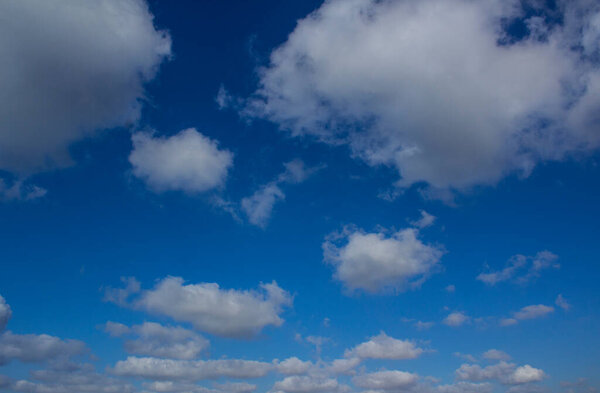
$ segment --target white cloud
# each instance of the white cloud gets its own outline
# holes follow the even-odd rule
[[[173,190],[194,194],[221,187],[224,183],[233,162],[233,154],[227,150],[220,149],[217,142],[203,135],[191,127],[169,137],[155,137],[147,133],[136,133],[132,135],[133,148],[128,159],[133,167],[133,174],[141,179],[155,192],[161,192]]]
[[[461,380],[477,381],[492,380],[496,380],[501,383],[513,385],[518,384],[522,384],[541,381],[547,376],[542,370],[534,368],[528,365],[517,367],[515,364],[502,361],[496,364],[488,366],[483,368],[478,365],[463,364],[456,372],[457,378]]]
[[[455,285],[451,284],[445,287],[446,292],[450,293],[454,293],[456,289]]]
[[[275,382],[275,383],[271,391],[275,392],[298,393],[317,393],[334,392],[340,390],[341,387],[338,383],[336,379],[311,376],[291,376],[283,379],[283,380]]]
[[[265,227],[271,215],[274,206],[276,202],[285,198],[285,194],[281,190],[278,185],[271,183],[263,186],[252,195],[248,197],[243,198],[240,205],[248,217],[249,222],[260,227]]]
[[[499,282],[511,280],[520,284],[525,284],[539,276],[541,271],[550,268],[558,269],[561,265],[557,263],[558,256],[548,251],[542,251],[531,257],[520,255],[516,255],[512,257],[507,261],[506,265],[502,270],[493,272],[478,274],[477,279],[489,285],[494,285]]]
[[[120,306],[126,306],[130,297],[135,294],[140,292],[141,286],[139,282],[133,277],[121,277],[121,281],[126,285],[125,288],[113,288],[109,287],[105,289],[104,297],[104,301],[111,302],[116,304]]]
[[[0,335],[0,366],[14,360],[30,363],[41,362],[52,360],[66,360],[71,357],[83,354],[87,352],[87,348],[83,342],[76,340],[63,340],[59,338],[45,334],[37,335],[33,334],[19,335],[7,331]]]
[[[363,389],[378,390],[393,390],[395,391],[404,389],[413,385],[418,381],[418,375],[406,372],[394,370],[395,371],[381,371],[357,376],[352,378],[353,384]]]
[[[111,370],[115,375],[148,379],[153,380],[174,380],[196,381],[223,377],[236,378],[257,378],[265,376],[271,369],[273,365],[264,362],[234,359],[208,360],[185,360],[163,359],[147,357],[133,357],[129,356],[126,360],[118,361]]]
[[[243,198],[241,202],[241,207],[247,216],[250,223],[257,226],[265,228],[271,216],[274,206],[277,202],[285,199],[285,195],[280,186],[287,183],[297,184],[304,181],[312,174],[322,167],[307,168],[302,160],[296,159],[284,164],[285,171],[278,175],[276,179],[260,187],[253,195]]]
[[[461,381],[454,384],[448,385],[440,385],[436,387],[435,392],[444,393],[491,393],[493,390],[493,386],[488,383],[474,383]]]
[[[344,374],[353,373],[353,369],[357,367],[361,363],[362,359],[358,357],[351,357],[347,358],[341,359],[336,359],[331,362],[327,369],[329,371],[335,374]]]
[[[419,357],[424,351],[424,350],[416,346],[415,342],[396,339],[387,335],[383,331],[378,335],[370,338],[370,340],[362,343],[350,350],[347,350],[345,354],[345,358],[376,359],[413,359]]]
[[[388,236],[385,232],[366,233],[359,230],[346,228],[342,234],[330,234],[323,244],[324,256],[325,261],[335,266],[335,278],[341,281],[350,290],[361,289],[370,293],[375,293],[391,289],[396,290],[402,290],[408,287],[418,287],[434,269],[443,254],[442,250],[436,246],[428,245],[418,239],[418,231],[412,228],[401,230]]]
[[[303,361],[296,357],[292,357],[276,363],[276,368],[279,373],[287,375],[293,375],[304,374],[312,367],[313,363],[309,361]]]
[[[222,289],[215,283],[185,284],[182,278],[175,277],[167,277],[157,283],[154,289],[143,291],[135,302],[136,306],[155,314],[166,315],[178,321],[190,322],[198,329],[216,335],[228,337],[248,337],[257,334],[266,326],[280,326],[284,320],[279,316],[282,312],[284,306],[291,305],[292,299],[289,293],[279,287],[275,282],[260,285],[261,291],[246,290]]]
[[[563,28],[548,29],[544,18],[524,20],[532,29],[530,35],[514,43],[508,42],[502,23],[525,17],[516,1],[418,0],[395,2],[368,0],[333,0],[326,2],[316,11],[300,21],[285,43],[272,52],[269,65],[259,70],[260,86],[242,110],[243,116],[268,118],[293,135],[312,135],[331,143],[347,143],[354,154],[372,165],[384,164],[396,167],[402,177],[400,187],[425,182],[437,189],[466,189],[475,185],[493,184],[506,175],[515,172],[526,176],[539,161],[562,158],[571,152],[589,152],[599,147],[597,111],[600,105],[600,76],[597,65],[575,49],[586,43],[588,50],[596,50],[597,22],[598,6],[590,2],[564,1],[560,3],[569,13],[585,16],[581,18],[566,17]],[[574,4],[588,4],[586,12],[573,13]],[[547,32],[545,39],[538,39],[544,28]],[[582,35],[580,26],[590,26]]]
[[[566,311],[568,311],[571,307],[570,303],[561,295],[563,294],[559,294],[556,299],[555,302],[556,305]]]
[[[29,201],[46,196],[47,190],[38,186],[31,184],[27,184],[22,180],[14,180],[10,186],[7,183],[5,179],[0,179],[0,201]]]
[[[489,360],[504,360],[506,361],[511,359],[510,355],[502,351],[494,349],[491,349],[483,353],[483,358]]]
[[[469,322],[471,318],[462,312],[451,312],[443,321],[443,323],[449,326],[456,327],[457,327]]]
[[[543,305],[532,305],[524,307],[520,310],[514,314],[514,318],[518,320],[523,320],[541,318],[554,311],[554,308],[549,306]]]
[[[189,360],[197,358],[202,352],[206,351],[209,345],[208,340],[194,332],[180,327],[168,327],[152,322],[145,322],[140,325],[135,325],[130,328],[122,324],[111,322],[107,322],[105,328],[112,336],[137,335],[136,339],[129,340],[125,341],[124,346],[127,353],[155,357],[160,357]]]
[[[12,312],[10,307],[6,302],[4,298],[0,295],[0,334],[6,327],[6,326],[12,315]]]
[[[419,220],[411,222],[411,226],[412,225],[418,228],[425,228],[432,225],[435,221],[436,217],[430,214],[423,210],[420,211],[421,214],[421,218]]]
[[[71,161],[68,150],[70,144],[92,134],[97,130],[130,125],[138,120],[145,95],[143,84],[155,77],[161,63],[171,55],[171,42],[167,32],[155,30],[152,16],[144,0],[120,0],[90,1],[68,0],[57,3],[40,0],[0,1],[0,14],[4,17],[0,29],[0,130],[0,168],[24,175],[58,166],[68,165]]]

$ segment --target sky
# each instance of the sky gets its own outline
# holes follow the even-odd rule
[[[0,0],[0,349],[0,392],[21,393],[590,393],[600,392],[600,164],[600,3],[593,0],[218,0]]]

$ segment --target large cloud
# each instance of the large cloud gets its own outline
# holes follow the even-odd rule
[[[593,150],[599,147],[600,71],[593,59],[598,58],[598,4],[590,1],[557,1],[564,22],[561,26],[546,24],[557,19],[540,17],[546,10],[536,10],[537,17],[531,17],[522,11],[518,1],[420,0],[388,1],[364,0],[331,0],[299,22],[284,44],[272,52],[269,65],[259,70],[260,86],[240,111],[247,116],[269,119],[294,135],[314,135],[327,142],[348,144],[354,154],[372,165],[384,164],[396,167],[401,175],[400,187],[425,182],[435,189],[464,189],[481,184],[493,184],[509,173],[527,175],[540,160],[562,159],[568,153]],[[503,28],[517,20],[529,27],[525,37],[511,37]]]
[[[146,182],[151,189],[157,192],[176,190],[192,193],[198,193],[222,186],[233,163],[233,154],[227,150],[219,149],[217,142],[208,138],[191,127],[167,138],[155,137],[146,133],[137,133],[132,136],[133,149],[128,159],[133,167],[133,174]]]
[[[128,125],[137,121],[140,115],[141,102],[144,98],[144,83],[154,78],[160,64],[171,52],[169,34],[155,29],[152,17],[144,0],[63,0],[20,0],[0,2],[0,86],[0,168],[24,175],[56,166],[70,164],[68,148],[71,143],[92,134],[95,130]]]
[[[416,287],[425,280],[439,261],[444,252],[438,248],[424,243],[418,239],[418,230],[411,228],[398,231],[388,236],[385,232],[366,233],[359,230],[347,229],[341,234],[332,234],[323,244],[325,260],[335,266],[335,277],[342,282],[350,290],[361,289],[372,294],[387,289],[401,290],[407,287]]]
[[[184,284],[183,279],[175,277],[167,277],[159,282],[154,289],[143,291],[135,305],[155,314],[165,315],[179,321],[191,322],[197,329],[220,336],[233,337],[249,337],[258,333],[267,325],[279,326],[284,322],[280,315],[284,306],[290,305],[292,301],[290,294],[278,286],[275,282],[268,284],[261,284],[261,291],[248,291],[229,289],[221,289],[217,283]]]

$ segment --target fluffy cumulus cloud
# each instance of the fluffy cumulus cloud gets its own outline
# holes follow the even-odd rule
[[[464,364],[456,371],[456,375],[459,380],[477,381],[494,380],[503,384],[512,385],[524,384],[542,381],[546,376],[543,370],[535,368],[529,365],[519,366],[515,364],[502,361],[499,363],[485,367],[477,365]]]
[[[144,83],[154,78],[160,65],[171,54],[171,40],[166,32],[155,30],[153,19],[145,0],[65,1],[24,0],[20,1],[4,1],[0,3],[0,14],[4,18],[0,28],[0,141],[0,169],[23,175],[70,163],[68,148],[71,143],[93,134],[95,130],[130,125],[138,120],[144,94]]]
[[[195,361],[187,360],[162,359],[149,357],[128,357],[126,360],[118,361],[111,371],[115,375],[156,380],[174,380],[195,381],[225,377],[232,378],[257,378],[265,376],[273,366],[269,363],[256,361],[233,359],[209,360],[197,360]]]
[[[230,151],[219,148],[217,142],[190,128],[169,137],[155,137],[151,134],[140,132],[132,135],[133,149],[128,157],[133,169],[133,174],[144,181],[154,192],[162,192],[171,190],[182,191],[192,194],[205,192],[223,185],[233,161],[233,155]]]
[[[414,288],[420,285],[434,269],[443,255],[443,251],[438,247],[423,243],[418,237],[419,233],[417,229],[411,228],[401,230],[387,235],[385,231],[370,233],[348,227],[341,233],[335,233],[330,235],[323,244],[325,261],[335,266],[335,278],[339,280],[350,290],[360,289],[370,293],[375,293],[387,290],[402,290],[408,287]]]
[[[83,354],[87,352],[87,347],[83,342],[76,340],[63,340],[57,337],[44,334],[39,335],[31,334],[19,335],[8,331],[0,335],[0,366],[14,360],[30,363],[43,362],[53,360],[67,360],[71,357]]]
[[[296,159],[284,164],[285,170],[269,183],[262,185],[253,195],[241,199],[241,207],[251,224],[264,228],[267,224],[271,216],[274,207],[277,202],[285,199],[285,194],[280,187],[285,184],[295,184],[303,182],[312,174],[321,167],[307,168],[303,161]]]
[[[9,305],[7,304],[5,299],[0,295],[0,333],[5,329],[8,322],[12,315],[12,311]]]
[[[351,349],[346,351],[345,358],[373,359],[413,359],[418,357],[425,351],[414,343],[415,342],[396,339],[387,335],[383,331],[379,335],[372,337],[367,341],[362,343]]]
[[[118,323],[108,322],[105,326],[105,330],[113,336],[122,336],[135,335],[136,339],[129,339],[124,342],[124,347],[125,351],[131,354],[148,356],[190,360],[196,358],[208,348],[209,344],[208,340],[192,331],[181,327],[173,327],[165,326],[152,322],[144,322],[143,324],[130,327]]]
[[[291,357],[280,362],[276,362],[276,370],[282,374],[290,375],[305,374],[313,365],[313,363],[309,361],[303,361],[296,357]]]
[[[525,284],[534,279],[540,276],[542,271],[551,268],[556,269],[560,268],[560,264],[557,262],[558,256],[548,251],[542,251],[533,256],[515,255],[509,259],[503,269],[479,274],[476,279],[492,286],[500,282],[507,281],[512,281],[519,284]]]
[[[467,189],[475,185],[493,184],[509,173],[529,174],[538,162],[563,158],[570,153],[594,151],[600,145],[598,111],[600,104],[600,73],[597,61],[597,20],[600,8],[597,3],[583,0],[556,2],[565,23],[559,26],[550,17],[528,16],[518,1],[418,0],[396,1],[357,0],[331,0],[301,20],[285,42],[271,53],[269,64],[259,70],[259,87],[241,109],[242,115],[269,119],[293,135],[312,135],[326,142],[348,144],[354,154],[373,166],[382,164],[396,167],[401,177],[398,185],[404,187],[425,181],[434,190]],[[516,20],[528,27],[524,36],[512,37],[504,28]],[[533,7],[544,2],[529,2]]]
[[[250,290],[223,289],[215,283],[185,284],[182,278],[174,277],[167,277],[157,283],[153,289],[142,291],[139,296],[134,302],[134,306],[155,314],[168,316],[178,321],[191,322],[197,329],[216,335],[228,337],[249,337],[259,333],[266,325],[279,326],[284,322],[280,316],[284,307],[291,305],[292,301],[290,294],[278,286],[275,282],[260,285],[260,291]]]
[[[368,390],[387,390],[400,391],[415,384],[418,380],[418,375],[406,372],[394,370],[395,371],[381,371],[357,376],[352,379],[353,384],[361,388]]]

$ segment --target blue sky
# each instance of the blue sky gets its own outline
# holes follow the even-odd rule
[[[0,217],[0,391],[36,393],[209,393],[282,392],[463,393],[522,392],[591,393],[600,388],[599,206],[600,194],[600,6],[594,1],[346,0],[312,1],[149,1],[9,0],[0,2]]]

